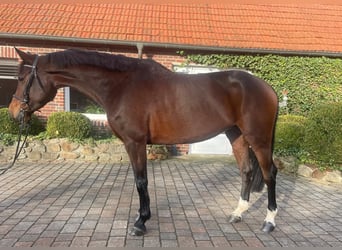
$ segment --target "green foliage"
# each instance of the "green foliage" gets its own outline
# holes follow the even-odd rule
[[[204,65],[212,65],[223,69],[234,68],[240,68],[248,70],[271,84],[277,93],[281,102],[282,96],[282,91],[288,90],[288,102],[287,111],[292,114],[307,115],[316,103],[324,103],[328,101],[335,102],[342,101],[342,60],[323,57],[310,57],[267,55],[221,55],[217,54],[207,55],[185,55],[184,52],[179,54],[186,56],[188,63],[192,62]]]
[[[103,114],[105,113],[104,109],[100,106],[96,104],[92,103],[93,104],[90,104],[84,108],[83,112],[85,113],[96,114]]]
[[[304,139],[302,143],[302,146],[306,154],[302,156],[303,160],[308,163],[312,163],[319,166],[322,170],[328,168],[332,168],[342,170],[342,102],[337,103],[319,104],[310,112],[307,123],[305,125]]]
[[[91,135],[92,127],[90,120],[82,114],[74,112],[56,112],[49,116],[47,123],[47,136],[51,138],[55,138],[57,137],[61,138],[66,137],[72,139],[77,139],[81,140],[90,136]]]
[[[17,136],[11,134],[1,133],[0,131],[0,145],[8,146],[13,145],[16,140],[17,140]]]
[[[297,156],[301,151],[301,142],[304,136],[304,129],[306,118],[301,116],[293,115],[284,115],[279,117],[276,125],[274,146],[274,150],[277,155],[286,156],[292,155],[293,156]]]
[[[0,111],[0,133],[7,134],[18,134],[19,128],[19,124],[13,120],[10,116],[9,111],[8,113],[8,108],[1,108]]]
[[[8,108],[1,108],[0,111],[0,133],[5,134],[17,135],[19,131],[19,123],[13,120],[10,116],[8,110]],[[43,123],[33,114],[31,117],[29,133],[31,135],[36,135],[40,133],[45,130]]]
[[[279,115],[278,118],[277,122],[279,123],[282,122],[288,122],[304,124],[307,120],[307,118],[303,116],[290,114],[285,114],[287,115]]]
[[[33,114],[31,117],[29,133],[31,135],[37,135],[45,131],[45,127],[42,122],[42,121],[38,119],[38,117]]]

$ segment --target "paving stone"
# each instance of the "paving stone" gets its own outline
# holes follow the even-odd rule
[[[33,247],[50,247],[52,244],[54,240],[54,238],[41,238],[37,239],[33,245]]]
[[[149,187],[151,202],[152,218],[146,224],[148,232],[145,236],[135,237],[128,234],[134,223],[139,203],[132,170],[129,164],[86,163],[69,161],[32,163],[19,162],[16,167],[0,176],[0,247],[133,247],[282,247],[308,247],[323,246],[342,247],[342,212],[340,208],[342,197],[342,185],[334,183],[326,184],[303,178],[297,178],[279,173],[277,180],[277,185],[279,212],[276,218],[277,228],[270,234],[264,234],[260,229],[266,215],[267,201],[266,191],[251,194],[250,209],[244,214],[242,223],[228,224],[228,216],[236,208],[240,194],[241,181],[238,169],[232,161],[225,161],[219,157],[213,161],[201,156],[201,160],[182,158],[178,158],[148,163]]]
[[[21,241],[19,241],[15,243],[14,246],[15,247],[32,247],[33,243],[34,242]]]
[[[80,224],[76,223],[78,224],[65,224],[61,232],[63,234],[76,233],[78,230],[80,226]]]
[[[90,237],[86,237],[82,236],[83,237],[77,236],[75,237],[74,238],[71,243],[71,247],[87,247],[89,242],[90,242]]]
[[[211,240],[214,246],[217,247],[224,247],[229,246],[229,243],[225,237],[211,237]]]
[[[52,247],[69,247],[71,245],[71,241],[57,241],[57,242],[55,241],[52,245]]]
[[[125,237],[110,237],[108,241],[107,247],[124,247],[125,245]]]
[[[98,233],[108,233],[110,232],[112,227],[112,223],[98,223],[95,229],[95,232]]]
[[[181,236],[182,237],[178,237],[178,241],[179,247],[186,248],[190,247],[194,247],[196,246],[195,242],[191,237],[187,237]]]

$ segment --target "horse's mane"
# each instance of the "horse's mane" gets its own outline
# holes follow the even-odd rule
[[[139,67],[143,67],[143,65],[158,66],[162,68],[167,69],[155,61],[148,59],[140,59],[127,57],[123,55],[116,55],[94,51],[90,51],[77,49],[67,49],[69,50],[60,51],[52,53],[46,54],[48,62],[56,65],[59,67],[68,67],[82,65],[86,65],[104,68],[110,70],[123,72],[128,71],[135,70]]]

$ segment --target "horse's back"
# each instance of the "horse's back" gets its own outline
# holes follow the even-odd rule
[[[153,92],[156,97],[149,108],[149,131],[151,142],[158,143],[181,143],[198,141],[209,138],[227,130],[229,128],[235,125],[247,109],[253,109],[257,106],[265,106],[270,105],[273,101],[269,101],[266,92],[273,90],[260,79],[245,71],[239,70],[229,70],[227,71],[193,75],[175,74],[166,78],[166,82],[158,82]]]

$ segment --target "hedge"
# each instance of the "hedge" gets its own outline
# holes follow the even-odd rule
[[[277,121],[275,133],[274,150],[277,155],[284,156],[298,156],[301,151],[301,142],[304,137],[305,123],[307,119],[304,117],[296,115],[283,115],[278,117],[278,121]]]
[[[330,103],[317,105],[308,116],[308,120],[305,124],[304,136],[301,145],[306,154],[302,156],[304,162],[312,163],[318,166],[322,169],[331,168],[342,170],[342,102],[337,103]]]

